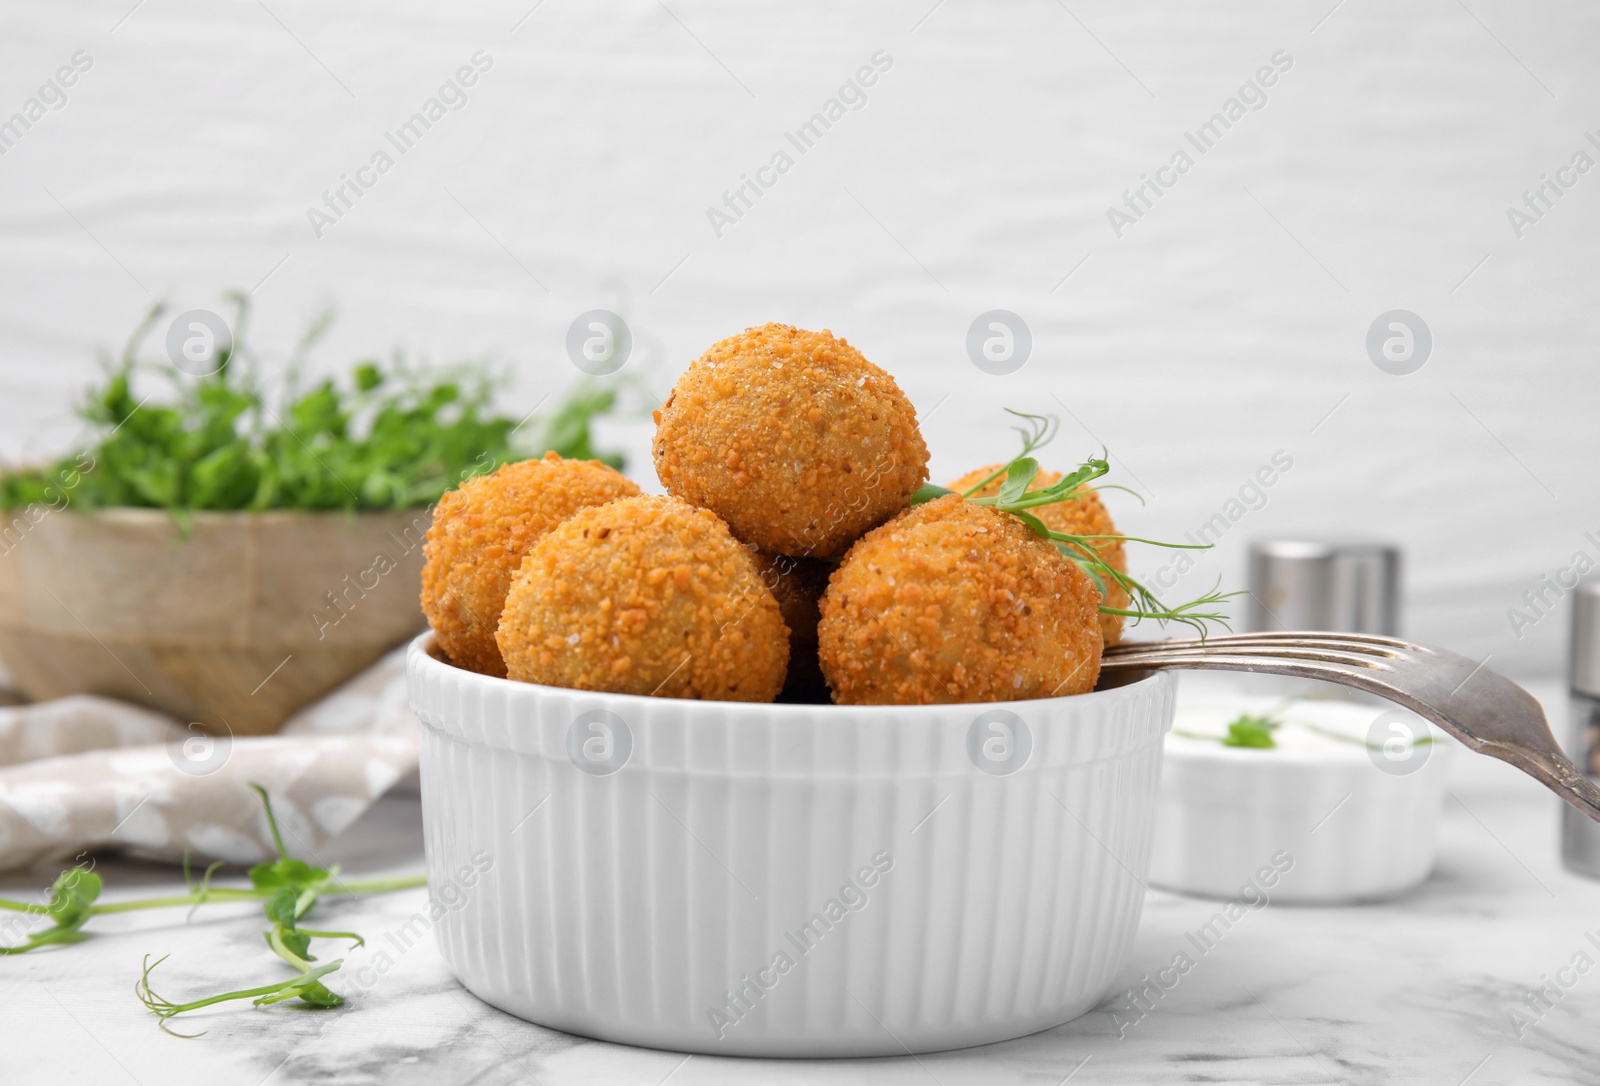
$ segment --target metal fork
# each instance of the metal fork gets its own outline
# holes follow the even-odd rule
[[[1523,689],[1497,673],[1458,654],[1388,637],[1328,632],[1284,632],[1219,636],[1206,639],[1121,643],[1105,650],[1101,671],[1113,672],[1163,668],[1229,670],[1312,678],[1371,692],[1409,709],[1431,721],[1475,751],[1505,761],[1538,780],[1589,817],[1600,822],[1600,790],[1564,756],[1537,701]]]

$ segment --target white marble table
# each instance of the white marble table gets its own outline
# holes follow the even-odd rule
[[[142,955],[172,952],[156,986],[175,994],[205,990],[235,972],[243,985],[280,974],[260,940],[255,906],[208,906],[186,926],[172,913],[105,917],[85,944],[0,960],[0,1083],[144,1084],[426,1083],[430,1086],[524,1082],[661,1084],[855,1082],[922,1084],[1227,1082],[1232,1083],[1592,1083],[1600,1081],[1600,968],[1581,978],[1520,1038],[1509,1011],[1582,951],[1600,960],[1584,933],[1600,930],[1600,884],[1569,875],[1558,863],[1556,800],[1506,766],[1460,752],[1443,818],[1439,867],[1421,889],[1391,904],[1332,909],[1271,905],[1240,923],[1130,1027],[1119,1028],[1129,1002],[1120,994],[1073,1023],[1015,1042],[917,1058],[832,1062],[763,1062],[665,1053],[594,1042],[529,1025],[485,1006],[455,984],[427,936],[399,954],[389,938],[423,902],[422,890],[325,907],[323,925],[365,932],[370,948],[350,955],[347,972],[375,982],[340,1011],[236,1007],[192,1019],[207,1035],[187,1042],[160,1034],[131,991]],[[361,877],[420,870],[421,846],[416,800],[396,797],[380,804],[327,856]],[[1121,988],[1168,965],[1216,904],[1152,892]],[[168,891],[179,885],[170,868],[102,861],[110,899]],[[35,894],[53,872],[0,878],[0,895]],[[357,972],[385,945],[396,961],[389,973]],[[1545,703],[1561,715],[1553,687]]]

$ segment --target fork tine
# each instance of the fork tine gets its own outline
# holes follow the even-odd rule
[[[1353,634],[1336,631],[1256,631],[1245,633],[1232,633],[1204,638],[1174,639],[1162,639],[1156,642],[1124,642],[1128,644],[1159,644],[1166,645],[1189,644],[1214,644],[1240,640],[1263,641],[1301,641],[1311,639],[1381,645],[1398,648],[1424,648],[1411,642],[1383,635]]]
[[[1245,636],[1211,638],[1206,640],[1183,640],[1148,642],[1122,642],[1106,649],[1104,655],[1109,658],[1144,654],[1154,651],[1165,653],[1179,652],[1202,653],[1248,653],[1266,656],[1306,652],[1337,653],[1349,658],[1392,659],[1411,658],[1413,646],[1403,642],[1378,644],[1321,637],[1320,635],[1304,636],[1293,639]]]
[[[1244,643],[1206,649],[1195,647],[1181,647],[1131,652],[1108,652],[1102,658],[1102,667],[1127,668],[1153,665],[1157,660],[1174,666],[1181,661],[1203,661],[1211,666],[1222,667],[1221,660],[1239,663],[1282,661],[1311,661],[1344,665],[1353,669],[1390,670],[1396,662],[1409,659],[1395,653],[1367,653],[1311,644],[1288,646],[1260,646]]]
[[[1149,647],[1158,646],[1163,650],[1171,648],[1217,648],[1230,649],[1236,646],[1281,646],[1324,647],[1391,655],[1396,654],[1431,655],[1432,651],[1423,646],[1393,638],[1369,635],[1352,635],[1324,632],[1302,632],[1292,633],[1265,632],[1219,636],[1202,639],[1176,639],[1156,641],[1125,641],[1105,649],[1108,654],[1143,651]]]
[[[1231,633],[1205,639],[1211,641],[1227,640],[1233,638],[1243,638],[1267,640],[1294,640],[1313,638],[1418,647],[1413,643],[1392,636],[1341,631],[1313,630],[1281,631],[1264,630],[1239,633]]]
[[[1291,674],[1296,676],[1322,679],[1342,685],[1371,690],[1381,696],[1390,697],[1388,691],[1375,681],[1365,682],[1358,681],[1364,674],[1377,668],[1311,657],[1303,658],[1239,655],[1153,655],[1149,657],[1127,658],[1103,661],[1102,672],[1145,670],[1149,668],[1164,668],[1202,670],[1221,670],[1273,674]],[[1274,661],[1291,664],[1293,669],[1273,666]]]

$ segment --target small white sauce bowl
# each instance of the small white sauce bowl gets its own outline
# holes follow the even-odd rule
[[[1417,715],[1385,703],[1364,703],[1333,699],[1297,701],[1278,714],[1286,724],[1274,734],[1281,746],[1271,749],[1228,747],[1190,734],[1225,734],[1227,722],[1245,712],[1260,714],[1282,705],[1282,700],[1247,695],[1221,700],[1209,693],[1206,700],[1181,699],[1171,734],[1166,739],[1150,877],[1152,885],[1184,893],[1252,903],[1256,896],[1284,903],[1341,904],[1391,897],[1413,888],[1428,876],[1436,858],[1438,821],[1446,786],[1451,740]],[[1434,741],[1416,747],[1409,741],[1427,736]]]
[[[430,633],[412,643],[407,662],[411,703],[421,721],[421,784],[429,877],[443,957],[467,989],[496,1007],[544,1026],[616,1042],[713,1054],[810,1057],[899,1055],[990,1043],[1050,1028],[1084,1013],[1102,1000],[1130,948],[1142,907],[1164,731],[1170,725],[1176,682],[1168,672],[1080,696],[996,704],[889,707],[737,704],[609,695],[512,682],[460,670],[440,658]]]

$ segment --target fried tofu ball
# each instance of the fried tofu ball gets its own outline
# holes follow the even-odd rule
[[[773,592],[790,635],[790,651],[787,677],[782,694],[786,701],[827,703],[830,699],[818,657],[817,627],[820,619],[819,605],[834,565],[815,559],[795,558],[752,551],[763,581]]]
[[[614,469],[597,461],[564,460],[552,451],[542,458],[506,464],[490,475],[474,477],[441,497],[425,540],[421,606],[443,650],[456,665],[495,677],[507,673],[494,637],[509,586],[526,553],[541,536],[579,510],[640,493],[637,486]]]
[[[856,538],[907,506],[910,498],[927,479],[928,454],[912,406],[890,375],[871,363],[842,338],[771,323],[716,343],[687,370],[657,413],[653,456],[659,479],[670,493],[722,516],[738,539],[768,552],[798,557],[838,558]]]
[[[1049,528],[1065,534],[1086,536],[1119,534],[1099,494],[1091,489],[1079,488],[1071,500],[1030,510]],[[1127,564],[1124,544],[1118,539],[1100,541],[1094,545],[1108,566],[1126,574]],[[1099,618],[1104,644],[1109,647],[1120,642],[1125,616],[1101,612]],[[1104,578],[1106,586],[1105,606],[1126,609],[1131,599],[1125,588],[1108,578]],[[997,464],[971,472],[948,484],[947,489],[963,492],[1002,466]],[[1043,489],[1063,478],[1059,472],[1040,471],[1029,491]],[[998,492],[1003,481],[1001,476],[973,496],[990,496]]]
[[[771,702],[784,684],[789,638],[775,598],[760,577],[754,559],[714,514],[667,496],[637,496],[579,512],[540,539],[525,558],[507,596],[496,639],[511,679],[576,689],[694,699]]]
[[[1100,594],[1087,574],[1014,516],[949,495],[913,508],[857,541],[834,574],[820,605],[819,648],[821,667],[839,704],[921,704],[1015,700],[1075,694],[1094,689],[1103,650],[1097,610]]]

